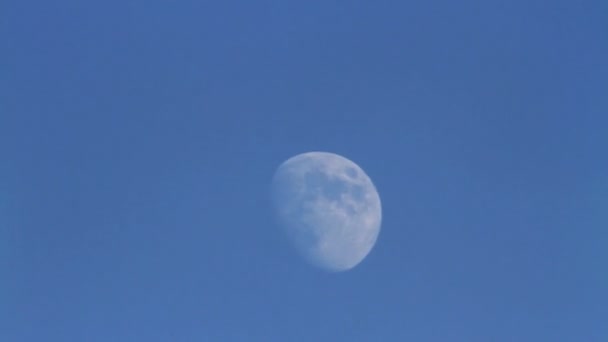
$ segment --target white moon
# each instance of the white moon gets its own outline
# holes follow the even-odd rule
[[[272,183],[272,195],[274,207],[281,225],[298,250],[309,262],[326,270],[335,272],[348,270],[360,263],[372,249],[377,239],[381,225],[381,201],[376,189],[368,175],[355,163],[339,155],[325,152],[308,152],[292,157],[281,164],[275,173]]]

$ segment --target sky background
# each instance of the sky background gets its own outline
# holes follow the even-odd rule
[[[605,0],[425,1],[142,1],[0,1],[0,341],[127,341],[414,341],[418,342],[473,341],[608,341],[608,4]],[[275,224],[269,204],[269,185],[276,167],[287,158],[312,149],[339,153],[359,164],[374,181],[383,202],[383,224],[376,246],[365,260],[351,271],[331,275],[304,263]]]

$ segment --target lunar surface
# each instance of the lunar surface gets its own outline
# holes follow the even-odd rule
[[[381,225],[381,201],[376,189],[368,175],[355,163],[339,155],[325,152],[308,152],[292,157],[281,164],[275,173],[272,183],[272,195],[274,208],[279,222],[296,248],[310,263],[328,271],[336,272],[351,269],[361,262],[369,253],[377,240]]]

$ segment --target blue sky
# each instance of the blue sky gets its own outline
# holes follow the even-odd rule
[[[305,1],[101,1],[7,1],[0,3],[0,339],[4,341],[495,341],[608,341],[608,29],[607,1]],[[359,164],[375,182],[383,202],[383,225],[376,247],[358,267],[348,272],[330,275],[307,265],[275,226],[269,203],[269,186],[275,167],[292,155],[313,150],[339,153]]]

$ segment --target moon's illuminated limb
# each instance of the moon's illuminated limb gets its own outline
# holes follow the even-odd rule
[[[351,161],[336,154],[324,152],[309,152],[292,157],[281,164],[274,175],[272,187],[274,205],[280,222],[297,248],[308,261],[329,271],[342,271],[350,269],[360,263],[372,249],[377,239],[381,224],[381,204],[379,196],[371,180],[361,168]]]

